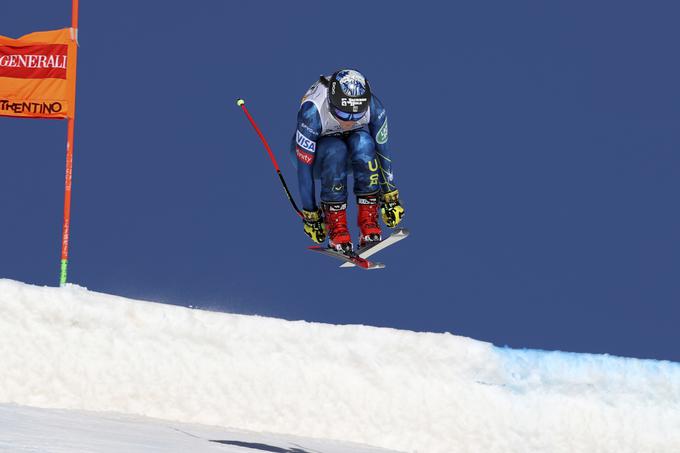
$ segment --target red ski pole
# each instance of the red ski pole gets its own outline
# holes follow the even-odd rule
[[[255,122],[245,105],[245,101],[242,99],[237,99],[236,103],[243,111],[260,138],[267,151],[282,184],[287,197],[292,205],[298,216],[303,217],[302,213],[296,204],[290,192],[273,153],[264,136]]]

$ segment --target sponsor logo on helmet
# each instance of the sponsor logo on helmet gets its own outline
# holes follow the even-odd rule
[[[344,107],[352,107],[354,112],[357,112],[360,107],[369,99],[365,98],[342,98],[341,101],[341,105]]]
[[[296,143],[301,149],[310,153],[315,153],[316,143],[307,137],[298,130],[296,133]]]
[[[354,70],[343,70],[337,74],[336,78],[340,83],[341,88],[344,94],[348,96],[361,96],[366,93],[366,82],[363,76],[358,72]]]

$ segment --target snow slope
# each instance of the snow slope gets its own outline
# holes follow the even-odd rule
[[[503,349],[486,343],[447,334],[420,333],[362,326],[340,326],[217,313],[133,300],[91,292],[79,287],[45,288],[0,279],[0,402],[38,407],[125,413],[179,422],[207,424],[253,431],[348,441],[407,452],[434,453],[479,452],[680,452],[680,364],[597,355]]]
[[[108,413],[95,413],[66,410],[30,408],[13,405],[0,405],[0,452],[27,453],[249,453],[399,453],[392,451],[354,444],[251,432],[198,425],[192,425],[133,416]]]

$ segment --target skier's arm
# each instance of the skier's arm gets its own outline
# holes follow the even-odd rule
[[[372,95],[370,107],[371,109],[371,116],[369,124],[369,129],[376,144],[376,151],[380,172],[381,193],[386,193],[397,189],[394,181],[393,166],[392,158],[389,150],[388,135],[388,126],[386,110],[379,99],[374,95]]]
[[[311,102],[304,102],[298,112],[296,133],[293,145],[295,149],[295,153],[298,160],[297,171],[300,195],[303,209],[309,211],[315,211],[317,208],[315,196],[315,185],[313,171],[313,167],[316,154],[316,144],[321,132],[321,125],[320,116],[315,105]]]
[[[381,213],[384,223],[389,227],[394,228],[400,223],[404,216],[405,211],[399,200],[399,195],[394,178],[392,157],[389,151],[388,138],[388,127],[387,114],[385,108],[377,97],[374,94],[371,99],[371,116],[369,124],[369,128],[372,136],[376,144],[376,152],[378,159],[380,174],[381,194]]]

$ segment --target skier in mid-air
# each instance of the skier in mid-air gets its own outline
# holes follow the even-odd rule
[[[392,229],[402,220],[405,212],[399,200],[399,193],[394,181],[392,162],[388,149],[388,127],[386,111],[379,99],[372,93],[367,80],[360,72],[352,69],[342,69],[329,76],[322,76],[310,88],[302,99],[297,118],[297,127],[291,148],[296,162],[305,233],[316,243],[322,243],[328,235],[330,249],[344,253],[352,252],[353,246],[347,224],[347,173],[351,170],[354,177],[354,192],[357,198],[358,210],[358,225],[360,229],[359,248],[381,240],[381,229],[378,222],[378,209],[380,209],[383,222]],[[321,207],[316,206],[315,179],[320,179],[321,187],[320,193]]]

